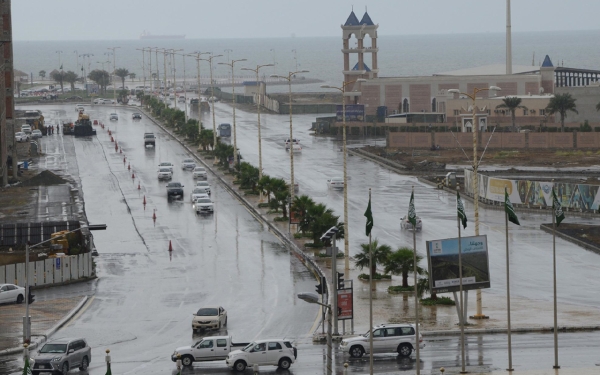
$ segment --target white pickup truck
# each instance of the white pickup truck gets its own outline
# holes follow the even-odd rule
[[[234,351],[245,347],[250,343],[236,343],[232,342],[231,336],[213,336],[209,337],[205,337],[201,340],[190,346],[177,347],[171,357],[172,361],[176,362],[180,354],[182,363],[185,366],[191,366],[193,362],[225,360],[231,351]]]

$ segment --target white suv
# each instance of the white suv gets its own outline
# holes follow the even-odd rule
[[[297,355],[297,350],[289,340],[279,339],[274,339],[270,340],[257,340],[249,344],[243,349],[230,352],[226,359],[226,363],[228,367],[242,373],[247,367],[251,367],[255,364],[260,366],[267,365],[273,365],[285,370],[289,368],[296,359]]]
[[[416,333],[414,324],[383,324],[373,327],[373,353],[389,353],[396,352],[401,356],[410,356],[415,347],[415,341]],[[353,358],[360,358],[364,354],[369,352],[369,336],[370,332],[360,336],[343,339],[340,345],[340,349],[345,353],[349,353]],[[421,349],[426,346],[420,333],[419,346]]]

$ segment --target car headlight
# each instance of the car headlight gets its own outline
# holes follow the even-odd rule
[[[54,362],[58,362],[61,361],[62,357],[55,357],[50,361]]]

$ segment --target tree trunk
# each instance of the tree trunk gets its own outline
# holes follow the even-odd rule
[[[514,129],[516,126],[515,112],[516,110],[514,109],[512,110],[511,111],[512,125]]]
[[[402,287],[408,287],[408,274],[407,272],[403,272],[402,275]]]
[[[564,121],[565,115],[561,113],[561,132],[564,132]]]
[[[377,272],[376,268],[376,264],[374,261],[372,264],[371,272],[374,278],[374,276],[375,276]]]

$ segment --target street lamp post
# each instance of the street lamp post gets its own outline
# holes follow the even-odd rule
[[[348,195],[347,172],[347,142],[346,109],[346,99],[345,101],[346,86],[356,82],[366,82],[366,79],[355,79],[357,80],[343,82],[342,87],[338,87],[327,85],[322,85],[321,88],[331,88],[336,89],[342,92],[342,104],[343,134],[343,167],[344,189],[344,235],[345,271],[347,275],[349,271],[349,229],[348,206]]]
[[[491,86],[488,88],[474,88],[473,94],[464,93],[457,89],[450,89],[446,92],[466,96],[472,100],[472,111],[473,149],[473,177],[472,179],[475,223],[475,236],[479,235],[479,186],[478,172],[479,164],[477,147],[478,143],[478,125],[476,119],[476,94],[482,91],[499,91],[502,89],[497,86]],[[482,298],[481,289],[478,289],[476,293],[477,307],[477,313],[471,318],[478,319],[483,319],[487,318],[482,311]],[[464,314],[465,308],[461,306],[464,310],[460,313]]]
[[[297,295],[297,297],[309,303],[312,303],[320,305],[326,308],[327,313],[327,317],[326,319],[328,324],[327,329],[327,358],[326,365],[327,369],[326,374],[331,375],[332,373],[332,312],[330,304],[326,304],[319,302],[317,294],[312,293],[301,293]]]
[[[30,293],[29,280],[29,253],[30,249],[37,247],[41,245],[52,241],[83,229],[87,229],[91,231],[96,230],[106,230],[106,224],[99,224],[97,225],[92,225],[82,226],[72,231],[66,232],[59,236],[31,245],[27,241],[26,245],[25,260],[25,296],[26,294],[25,303],[26,313],[25,318],[23,324],[23,330],[24,342],[28,344],[31,338],[29,308],[29,297]]]
[[[222,55],[212,55],[206,59],[200,59],[198,60],[209,61],[210,73],[211,96],[211,103],[212,101],[211,108],[212,115],[213,131],[213,151],[217,144],[217,135],[215,115],[215,109],[214,105],[215,101],[214,92],[213,71],[213,67],[212,60],[218,57],[222,57]],[[214,162],[216,163],[217,157],[215,154]]]
[[[260,68],[266,67],[273,66],[273,64],[266,64],[262,65],[257,65],[256,69],[248,68],[243,68],[240,70],[245,70],[252,71],[256,73],[256,82],[258,89],[257,97],[258,99],[257,103],[258,125],[258,141],[259,163],[259,181],[262,177],[262,171],[263,173],[262,162],[261,127],[261,119],[260,114],[262,98],[259,81],[259,72]],[[260,201],[262,202],[263,198],[262,193],[262,189],[260,192]]]
[[[203,60],[199,57],[204,54],[210,54],[210,52],[204,52],[204,53],[197,51],[192,54],[187,56],[195,57],[196,58],[197,66],[197,79],[198,101],[198,129],[199,133],[200,133],[202,129],[201,122],[201,113],[202,115],[200,100],[201,94],[201,90],[200,67],[200,60]],[[201,151],[201,148],[199,144],[197,151]]]
[[[237,62],[247,61],[247,59],[242,59],[234,60],[232,59],[230,63],[224,63],[222,62],[218,64],[231,66],[232,82],[232,94],[233,116],[233,121],[234,155],[234,169],[238,164],[238,154],[236,134],[236,99],[235,92],[234,69],[234,64]],[[214,117],[214,111],[213,114]]]
[[[183,60],[183,81],[184,101],[185,101],[184,106],[184,120],[186,124],[188,120],[187,109],[187,101],[186,80],[186,72],[185,57],[189,55],[183,54],[178,54],[174,53],[173,56],[178,55],[182,56]],[[199,122],[200,124],[200,119],[199,118]],[[199,131],[200,129],[200,125],[199,126]]]
[[[115,108],[116,106],[116,84],[115,80],[116,80],[115,76],[116,66],[116,49],[118,49],[121,47],[110,47],[106,49],[112,50],[113,58],[113,98]]]
[[[308,70],[302,70],[298,71],[291,72],[286,76],[275,75],[271,75],[271,77],[284,79],[288,81],[289,91],[289,111],[290,121],[289,119],[290,127],[290,150],[289,148],[290,156],[290,196],[293,197],[295,196],[294,170],[293,160],[294,158],[293,141],[293,134],[292,111],[292,93],[291,84],[293,75],[300,73],[308,73]]]
[[[61,50],[57,50],[56,53],[58,54],[59,58],[59,69],[63,70],[62,69],[61,67],[62,65],[61,54],[64,52]]]

